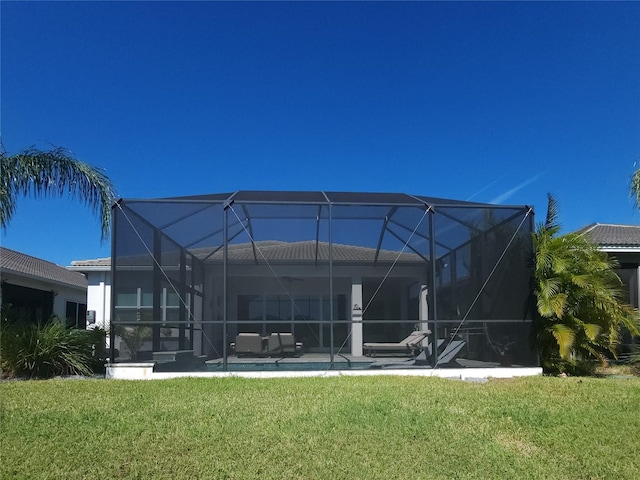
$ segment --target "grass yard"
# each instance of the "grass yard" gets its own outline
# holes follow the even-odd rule
[[[114,478],[211,479],[374,479],[470,478],[640,479],[640,379],[552,378],[541,377],[473,383],[419,377],[342,377],[294,379],[181,379],[161,381],[65,380],[1,382],[1,479],[110,479]]]

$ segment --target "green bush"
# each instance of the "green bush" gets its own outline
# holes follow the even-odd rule
[[[99,363],[99,349],[95,346],[100,344],[99,337],[104,345],[104,331],[96,332],[74,329],[67,329],[61,322],[53,320],[43,325],[26,324],[22,323],[4,324],[0,333],[0,373],[5,377],[49,378],[62,375],[90,375]]]
[[[629,354],[626,359],[626,363],[630,365],[633,373],[640,376],[640,344],[633,345]]]
[[[545,373],[566,373],[576,375],[592,375],[598,365],[606,366],[610,358],[617,358],[622,334],[626,330],[633,336],[640,336],[639,311],[624,302],[623,284],[616,271],[619,263],[602,251],[585,236],[575,233],[560,235],[560,227],[557,221],[557,204],[553,196],[549,195],[546,222],[538,226],[533,236],[533,263],[532,289],[535,297],[534,322],[535,339]]]
[[[97,327],[96,328],[87,330],[86,332],[88,336],[89,346],[91,350],[91,358],[90,367],[93,373],[105,373],[105,366],[107,359],[106,341],[107,331],[104,329]]]

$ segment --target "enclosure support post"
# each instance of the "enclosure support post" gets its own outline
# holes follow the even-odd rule
[[[438,340],[437,304],[436,283],[437,279],[435,241],[435,212],[432,208],[429,213],[429,225],[430,251],[429,255],[431,260],[430,282],[431,286],[430,292],[430,310],[433,328],[431,336],[433,348],[431,354],[432,366],[435,368],[437,364],[438,354],[437,344]]]
[[[332,212],[332,206],[330,202],[328,206],[329,222],[329,274],[329,299],[330,311],[329,315],[330,323],[330,365],[332,369],[334,366],[334,306],[333,281],[333,244],[332,229],[333,225]]]
[[[223,343],[222,347],[223,363],[223,370],[228,370],[227,333],[227,284],[228,280],[227,276],[228,258],[228,244],[227,240],[228,236],[228,212],[231,202],[225,206],[223,213],[223,287],[222,298],[223,320]]]
[[[152,288],[153,292],[152,309],[153,315],[152,338],[152,351],[156,352],[161,350],[161,328],[163,317],[162,305],[163,301],[162,297],[163,291],[162,287],[161,254],[161,236],[158,230],[154,228],[153,247],[153,277]]]
[[[186,299],[187,295],[186,278],[186,254],[185,249],[181,247],[180,252],[180,270],[179,277],[180,275],[179,296],[179,326],[178,330],[179,335],[178,348],[180,350],[186,350],[186,330],[187,316]]]
[[[110,307],[110,322],[108,326],[104,323],[103,328],[108,328],[109,334],[109,363],[115,363],[115,329],[112,323],[116,318],[116,295],[117,289],[116,285],[117,281],[116,270],[116,239],[117,233],[116,226],[118,222],[118,216],[122,213],[119,213],[117,207],[121,208],[119,203],[117,203],[112,206],[112,221],[111,244],[111,259],[110,272],[111,276]]]

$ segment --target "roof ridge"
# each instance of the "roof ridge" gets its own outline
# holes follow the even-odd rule
[[[89,259],[77,260],[72,260],[71,262],[71,266],[79,265],[85,263],[89,262],[93,262],[109,260],[112,258],[110,257],[100,257],[98,258]]]
[[[585,226],[579,229],[574,232],[580,235],[583,235],[591,231],[595,228],[600,225],[600,224],[596,222]]]
[[[640,228],[640,225],[619,224],[608,223],[604,223],[602,224],[598,223],[595,225],[602,226],[622,227],[625,228]]]

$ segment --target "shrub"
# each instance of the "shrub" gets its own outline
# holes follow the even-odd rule
[[[630,364],[632,373],[636,375],[640,375],[640,344],[636,344],[632,347],[631,351],[626,359],[626,363]]]
[[[113,327],[116,337],[117,335],[126,346],[131,359],[134,360],[137,358],[139,350],[152,335],[152,331],[151,327],[145,326],[125,326],[116,324],[112,326]]]
[[[90,329],[86,331],[88,337],[89,345],[91,352],[91,360],[90,364],[91,370],[95,373],[105,373],[105,364],[107,360],[106,340],[107,332],[104,328],[95,327],[97,328]]]
[[[96,362],[94,343],[96,334],[84,330],[68,329],[60,322],[53,320],[43,325],[26,324],[22,323],[4,324],[0,333],[0,373],[6,377],[48,378],[61,375],[87,375],[92,373],[92,368]]]
[[[606,365],[610,357],[617,358],[622,332],[625,328],[632,336],[640,335],[639,311],[623,302],[622,282],[616,272],[618,264],[584,236],[576,233],[559,235],[560,227],[556,222],[557,206],[554,197],[550,196],[546,222],[538,226],[534,234],[533,291],[535,295],[534,330],[543,368],[546,373],[592,374],[598,365]]]

